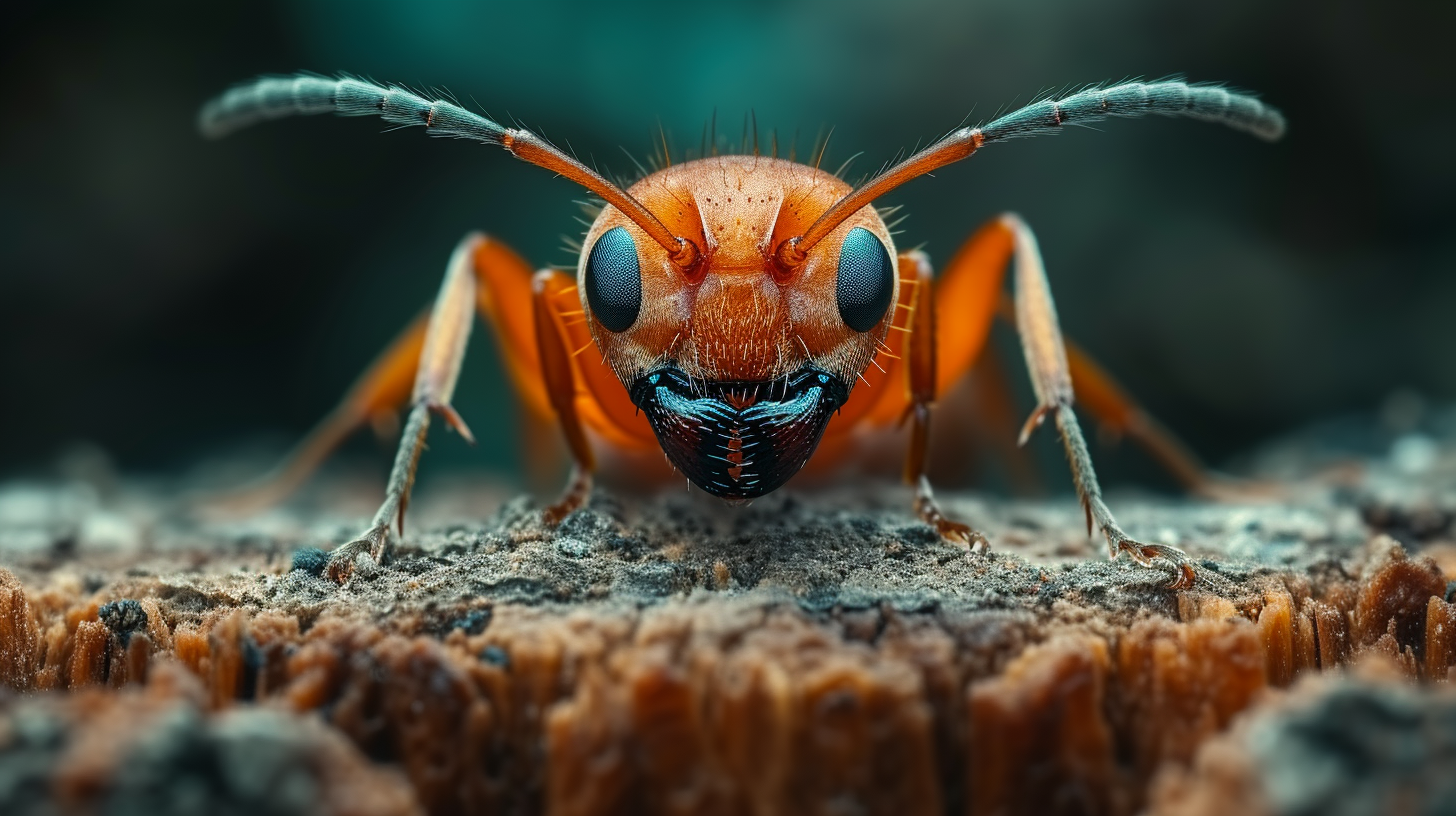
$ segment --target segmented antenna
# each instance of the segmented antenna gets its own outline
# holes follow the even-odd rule
[[[428,100],[407,89],[396,86],[384,86],[354,78],[335,79],[309,75],[295,77],[265,77],[235,87],[207,103],[200,112],[198,120],[199,131],[208,138],[220,138],[258,123],[291,116],[333,113],[344,116],[379,116],[387,122],[404,126],[423,126],[431,136],[463,138],[501,146],[507,128],[446,100]]]
[[[260,122],[291,116],[334,112],[344,116],[376,115],[398,126],[423,126],[431,136],[462,138],[502,147],[518,158],[557,173],[587,188],[627,216],[667,251],[673,262],[686,270],[695,266],[701,256],[695,244],[675,235],[640,202],[596,172],[526,129],[505,127],[447,100],[429,100],[400,86],[385,86],[352,77],[333,79],[310,74],[291,77],[264,77],[236,87],[206,104],[199,113],[198,126],[203,135],[215,139]]]
[[[837,201],[800,236],[784,240],[774,252],[779,267],[792,270],[805,261],[808,251],[853,213],[905,182],[970,156],[984,144],[1058,132],[1066,124],[1085,124],[1109,118],[1157,115],[1189,118],[1220,123],[1271,142],[1280,138],[1287,127],[1283,115],[1255,98],[1214,85],[1169,80],[1156,82],[1127,82],[1107,87],[1093,87],[1062,98],[1046,98],[997,118],[982,127],[962,127],[894,165]]]
[[[1284,135],[1286,123],[1281,113],[1251,96],[1231,91],[1218,85],[1192,84],[1180,81],[1151,82],[1128,82],[1109,87],[1091,88],[1059,99],[1047,98],[1000,117],[978,129],[986,142],[1051,133],[1063,125],[1090,123],[1110,117],[1131,117],[1154,115],[1189,118],[1219,123],[1271,142]]]

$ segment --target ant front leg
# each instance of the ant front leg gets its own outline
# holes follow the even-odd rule
[[[537,272],[532,283],[532,301],[535,320],[536,346],[540,361],[540,369],[549,402],[559,422],[573,460],[572,473],[562,496],[543,511],[543,519],[548,526],[555,526],[573,511],[585,505],[591,494],[594,457],[576,408],[577,383],[572,364],[572,353],[568,351],[563,337],[565,333],[564,316],[558,305],[560,296],[570,294],[573,303],[580,303],[575,296],[576,282],[564,273],[548,269]]]
[[[946,516],[936,502],[925,471],[931,411],[936,395],[936,327],[933,288],[933,275],[928,258],[922,251],[912,251],[899,257],[902,281],[916,286],[910,310],[909,340],[905,350],[911,403],[907,408],[907,417],[913,425],[904,473],[905,482],[915,488],[914,510],[921,520],[934,527],[943,538],[969,547],[972,552],[981,553],[990,546],[984,534]]]
[[[574,294],[575,283],[562,273],[546,270],[527,277],[523,261],[505,247],[482,236],[470,236],[456,250],[432,312],[419,354],[410,411],[382,503],[368,530],[358,538],[334,550],[328,566],[329,575],[340,582],[347,579],[355,558],[366,551],[378,562],[387,551],[391,525],[400,530],[432,414],[439,414],[469,441],[468,429],[450,404],[476,308],[493,325],[514,383],[528,410],[537,415],[556,414],[574,461],[573,473],[561,498],[543,511],[543,521],[551,527],[585,504],[592,490],[593,455],[576,409],[576,378],[564,339],[564,316],[558,295]],[[410,351],[401,340],[400,353]]]
[[[1000,297],[1000,287],[1008,259],[1014,255],[1015,320],[1038,404],[1023,427],[1018,442],[1022,445],[1047,418],[1052,418],[1065,447],[1074,480],[1087,520],[1089,534],[1094,526],[1105,536],[1112,559],[1125,552],[1143,566],[1152,566],[1155,559],[1170,561],[1179,573],[1171,588],[1191,588],[1196,574],[1186,555],[1174,547],[1136,542],[1123,531],[1104,502],[1083,434],[1073,409],[1072,372],[1035,236],[1019,217],[1008,213],[989,223],[970,238],[953,259],[938,287],[938,301],[933,304],[941,328],[935,338],[937,379],[949,380],[967,370],[984,348]]]
[[[585,503],[591,489],[592,458],[576,409],[576,398],[597,404],[590,389],[578,393],[570,355],[565,351],[567,316],[580,313],[573,281],[550,271],[534,275],[526,261],[498,240],[472,233],[455,248],[433,309],[403,332],[358,380],[342,401],[277,468],[258,482],[210,501],[213,508],[226,512],[245,512],[278,500],[300,484],[351,433],[366,424],[387,425],[406,404],[409,411],[382,504],[365,533],[332,552],[327,573],[336,581],[347,580],[357,556],[366,552],[378,561],[387,552],[391,526],[400,531],[432,415],[437,414],[469,440],[469,430],[450,404],[476,311],[493,329],[505,366],[524,411],[535,421],[555,419],[561,424],[577,466],[563,497],[542,514],[547,524],[554,524]],[[564,306],[559,295],[570,295],[571,307]]]

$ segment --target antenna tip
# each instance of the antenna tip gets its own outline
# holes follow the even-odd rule
[[[1281,140],[1287,133],[1287,120],[1281,112],[1273,108],[1267,108],[1267,117],[1261,128],[1254,133],[1257,137],[1269,142],[1275,142]]]
[[[215,140],[227,135],[231,130],[224,125],[220,112],[220,102],[217,98],[206,103],[199,111],[196,118],[196,127],[201,136],[210,140]]]

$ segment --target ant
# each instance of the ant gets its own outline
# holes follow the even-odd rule
[[[781,487],[819,450],[842,449],[856,429],[910,422],[904,478],[914,489],[914,512],[944,538],[979,552],[989,546],[985,535],[941,512],[925,474],[930,419],[937,396],[968,373],[985,346],[996,315],[1017,326],[1038,405],[1020,431],[1019,444],[1049,418],[1061,436],[1090,532],[1094,524],[1106,538],[1111,559],[1124,552],[1146,567],[1165,559],[1178,570],[1172,588],[1192,587],[1196,571],[1178,548],[1137,542],[1122,531],[1104,501],[1073,406],[1074,381],[1093,415],[1136,438],[1186,481],[1197,483],[1200,466],[1089,359],[1063,341],[1035,235],[1017,215],[1003,214],[974,233],[937,277],[925,252],[899,252],[873,201],[910,180],[967,157],[986,145],[1113,117],[1162,115],[1218,122],[1272,142],[1285,132],[1283,115],[1254,98],[1216,85],[1133,81],[1042,99],[977,127],[961,127],[855,188],[819,168],[771,155],[714,155],[663,167],[623,189],[528,130],[503,126],[454,103],[359,79],[301,75],[263,78],[235,87],[206,105],[198,118],[202,134],[216,138],[264,120],[317,113],[381,117],[385,122],[492,145],[580,184],[604,202],[583,239],[575,275],[552,269],[538,271],[496,238],[471,233],[455,248],[432,311],[407,328],[253,497],[276,497],[300,482],[350,431],[410,406],[384,500],[366,533],[333,551],[327,572],[346,581],[357,555],[385,556],[392,524],[400,529],[432,414],[470,441],[473,436],[450,404],[475,312],[493,327],[511,379],[531,415],[558,423],[573,460],[563,495],[542,513],[552,527],[590,498],[597,444],[628,452],[658,449],[694,485],[729,502],[745,502]],[[1014,301],[1001,294],[1004,272],[1012,259]]]

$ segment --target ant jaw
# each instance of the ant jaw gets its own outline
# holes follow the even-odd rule
[[[781,380],[754,382],[706,382],[692,379],[671,363],[643,374],[628,389],[632,401],[647,417],[662,449],[675,469],[703,491],[732,503],[745,502],[777,489],[796,473],[815,451],[831,416],[847,401],[849,389],[837,375],[809,364]]]

